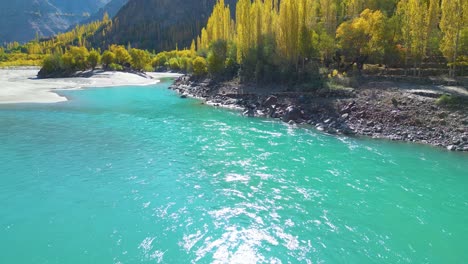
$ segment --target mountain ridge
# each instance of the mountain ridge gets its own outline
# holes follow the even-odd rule
[[[177,46],[182,48],[190,46],[191,41],[199,35],[202,28],[206,23],[210,15],[217,0],[201,0],[196,2],[180,0],[129,0],[127,4],[123,6],[113,19],[113,25],[110,31],[104,37],[101,31],[96,33],[96,46],[106,47],[111,44],[131,45],[133,47],[158,51],[175,49]],[[237,0],[225,0],[225,3],[230,5],[233,11]]]
[[[105,6],[101,7],[98,11],[94,13],[88,18],[80,22],[80,24],[84,24],[99,20],[101,20],[105,14],[106,12],[110,18],[113,18],[118,12],[128,1],[129,0],[110,0]]]
[[[88,17],[97,10],[107,4],[111,0],[17,0],[4,3],[0,11],[0,43],[11,42],[13,41],[24,42],[31,40],[37,35],[40,37],[49,37],[65,31],[72,25],[76,24]]]

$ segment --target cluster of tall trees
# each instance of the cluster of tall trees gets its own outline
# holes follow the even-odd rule
[[[100,52],[102,51],[93,49],[90,52],[85,46],[71,46],[62,54],[56,53],[46,56],[43,62],[43,66],[39,74],[39,77],[47,77],[66,76],[71,75],[78,71],[83,71],[91,69],[94,70],[98,65],[102,65],[103,69],[114,70],[119,70],[130,69],[140,71],[144,70],[148,71],[152,71],[153,69],[151,65],[152,57],[150,53],[144,50],[132,48],[128,50],[123,46],[117,45],[112,45],[102,53]]]
[[[168,69],[190,72],[197,70],[197,75],[207,73],[217,78],[230,78],[238,76],[244,81],[267,82],[307,82],[317,80],[320,67],[346,72],[363,69],[365,64],[377,64],[395,68],[403,68],[405,72],[420,75],[422,69],[440,65],[453,76],[468,67],[468,1],[464,0],[237,0],[217,0],[206,25],[192,42],[190,49],[165,52],[157,55],[141,50],[131,49],[130,42],[125,49],[132,59],[121,60],[120,56],[123,51],[115,48],[120,46],[104,46],[108,50],[101,54],[95,45],[98,39],[105,39],[119,21],[110,19],[106,14],[102,20],[83,25],[50,39],[37,39],[23,45],[16,42],[7,44],[0,51],[0,66],[18,63],[35,65],[47,56],[60,58],[61,65],[69,69],[80,69],[80,63],[67,65],[67,56],[79,54],[77,48],[91,52],[93,48],[104,57],[104,67],[124,68],[128,66],[138,69]],[[143,37],[147,28],[138,33]],[[225,1],[236,5],[230,7]],[[138,58],[144,58],[142,62],[137,62]],[[186,35],[185,29],[178,29]],[[119,57],[115,62],[113,56]]]
[[[211,16],[196,41],[197,52],[206,56],[210,71],[210,61],[225,60],[225,69],[232,68],[233,59],[246,79],[271,79],[266,72],[277,71],[274,76],[280,76],[283,72],[300,79],[310,74],[310,66],[314,63],[322,63],[326,66],[348,72],[352,66],[361,70],[366,62],[414,69],[414,74],[419,74],[423,62],[430,60],[436,61],[443,57],[450,70],[450,75],[455,75],[457,66],[468,66],[468,1],[460,0],[272,0],[238,0],[235,10],[235,17],[231,13],[231,9],[224,4],[224,0],[218,0]],[[215,67],[215,73],[221,70]]]

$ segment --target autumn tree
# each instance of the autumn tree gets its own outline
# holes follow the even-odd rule
[[[442,15],[440,25],[443,35],[442,41],[440,46],[443,53],[449,63],[450,71],[450,76],[454,77],[456,73],[457,60],[460,55],[459,52],[461,44],[462,32],[468,35],[468,1],[458,0],[442,0],[441,5]]]
[[[425,56],[427,44],[427,34],[426,17],[427,7],[423,1],[417,0],[401,0],[398,5],[398,9],[397,13],[400,17],[401,21],[402,38],[406,53],[405,56],[406,65],[410,55],[413,62],[414,68],[413,67],[415,76],[417,72],[416,69],[421,63],[424,56]]]
[[[294,0],[285,0],[281,1],[278,19],[278,28],[276,33],[277,39],[277,44],[280,51],[285,59],[294,64],[296,64],[298,59],[299,52],[298,48],[299,32],[299,6],[298,1]]]
[[[202,57],[197,56],[193,61],[193,72],[195,76],[202,76],[206,74],[207,72],[207,64],[206,60]]]
[[[248,51],[251,47],[251,29],[250,12],[251,0],[238,0],[236,7],[236,32],[237,40],[236,38],[237,48],[237,63],[241,64]]]
[[[385,17],[381,11],[372,11],[366,8],[360,15],[359,17],[347,22],[342,23],[338,28],[336,36],[344,53],[352,63],[356,63],[360,71],[362,69],[364,64],[370,56],[382,55],[384,50],[384,41]]]
[[[103,54],[101,58],[101,61],[104,67],[104,68],[108,68],[110,64],[114,63],[115,61],[115,54],[112,52],[108,50],[106,50]]]
[[[101,59],[101,56],[99,52],[93,49],[89,54],[88,59],[87,57],[88,63],[88,65],[93,69],[91,70],[95,70],[96,66],[100,63]]]
[[[225,67],[225,63],[227,56],[227,42],[223,40],[218,40],[214,42],[210,45],[210,46],[207,58],[207,68],[209,73],[213,76],[218,77],[224,73]]]
[[[125,48],[124,46],[118,45],[111,45],[109,49],[109,50],[115,54],[115,63],[116,63],[123,66],[130,65],[132,59],[129,53]]]
[[[441,13],[440,4],[440,0],[429,0],[429,5],[428,12],[426,18],[426,31],[427,29],[426,36],[427,41],[426,48],[427,46],[426,55],[433,55],[438,52],[440,48],[439,45],[441,34],[439,27]]]
[[[46,78],[50,76],[50,74],[54,74],[54,73],[62,71],[62,63],[61,56],[58,54],[50,54],[45,57],[42,64],[42,67],[39,73],[39,76],[46,77]]]
[[[181,69],[180,66],[180,64],[177,58],[171,58],[170,60],[169,58],[168,64],[170,68],[170,69],[175,70],[176,70],[176,71]]]
[[[76,47],[72,46],[62,57],[62,62],[64,66],[65,69],[70,71],[81,70],[86,70],[88,67],[88,60],[89,52],[86,47]]]
[[[234,22],[231,18],[231,14],[229,6],[226,6],[224,0],[218,0],[215,6],[211,15],[208,20],[206,27],[202,29],[201,35],[199,38],[199,49],[205,49],[209,47],[210,43],[214,41],[221,40],[227,41],[233,38],[234,34]]]
[[[192,40],[192,42],[190,48],[191,55],[193,58],[196,54],[196,47],[195,40]]]
[[[151,59],[150,54],[146,51],[139,49],[132,48],[129,53],[131,57],[131,65],[134,69],[139,70],[143,70],[147,68],[151,61]]]
[[[163,52],[158,54],[153,58],[152,62],[152,66],[156,69],[165,67],[167,62],[168,62],[168,57],[165,52]]]

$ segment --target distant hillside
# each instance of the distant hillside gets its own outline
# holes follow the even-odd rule
[[[96,12],[95,11],[107,4],[111,0],[48,0],[48,2],[62,11],[62,12],[71,14],[82,15],[83,13],[87,13],[92,14]]]
[[[36,33],[40,36],[51,36],[67,30],[71,26],[85,19],[108,3],[110,0],[14,0],[10,1],[4,1],[0,5],[0,43],[16,41],[23,42],[29,41],[35,37]]]
[[[111,18],[115,16],[118,12],[129,0],[111,0],[111,1],[94,13],[88,18],[80,22],[80,24],[85,24],[94,21],[101,20],[106,12]]]
[[[190,45],[191,40],[199,34],[201,29],[206,23],[211,12],[217,0],[199,0],[195,1],[179,0],[131,0],[115,15],[113,26],[110,32],[106,34],[101,34],[97,32],[98,45],[105,47],[110,44],[114,43],[126,45],[129,43],[134,47],[159,51],[164,50],[174,49],[176,44],[180,47],[186,47]],[[234,9],[236,0],[224,0],[228,4]]]

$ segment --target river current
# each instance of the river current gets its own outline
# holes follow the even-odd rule
[[[169,80],[153,86],[102,88],[59,92],[70,101],[56,104],[21,104],[0,106],[0,263],[341,263],[467,263],[468,211],[468,155],[421,145],[327,135],[306,127],[293,127],[275,120],[244,118],[237,112],[209,107],[194,99],[182,99],[166,88],[171,84]]]

